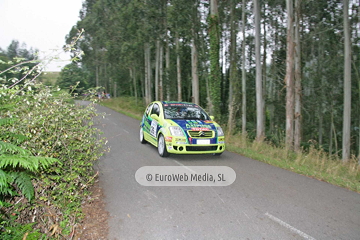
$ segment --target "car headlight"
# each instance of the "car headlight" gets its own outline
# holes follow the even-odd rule
[[[181,128],[176,126],[173,126],[169,127],[170,132],[172,136],[184,136],[183,132]]]
[[[218,135],[218,137],[223,136],[224,136],[224,133],[221,127],[219,126],[217,127],[216,127]]]

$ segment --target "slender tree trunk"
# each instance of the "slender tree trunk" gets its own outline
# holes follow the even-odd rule
[[[210,76],[209,80],[210,94],[210,107],[209,105],[210,114],[214,115],[216,118],[220,116],[221,95],[220,62],[219,54],[220,48],[220,37],[219,22],[218,7],[217,0],[210,0],[210,15],[208,19],[209,24],[210,52]]]
[[[145,82],[145,98],[146,104],[149,104],[152,100],[152,94],[151,77],[151,70],[150,51],[150,45],[149,43],[145,43]]]
[[[163,101],[163,74],[164,76],[163,67],[163,46],[162,42],[160,42],[159,55],[159,73],[159,95],[157,99],[160,99],[158,100]]]
[[[182,101],[182,94],[181,77],[181,72],[180,59],[179,40],[178,31],[176,34],[176,51],[177,59],[176,57],[177,67],[177,83],[178,97],[178,101]]]
[[[96,70],[95,74],[96,82],[96,87],[99,87],[99,67],[97,63],[96,62],[96,67],[95,72]]]
[[[166,70],[165,73],[166,93],[166,100],[169,101],[170,101],[170,76],[169,78],[170,72],[170,50],[169,43],[168,34],[166,34],[166,45],[165,62],[165,66]]]
[[[236,50],[236,34],[235,15],[234,11],[235,9],[235,5],[234,0],[231,0],[230,21],[230,74],[229,95],[229,103],[228,107],[229,111],[228,122],[228,134],[231,136],[235,127],[235,119],[236,109],[235,111],[236,95],[237,89],[233,89],[238,85],[236,84],[237,78],[237,68],[236,55],[237,57]]]
[[[144,81],[145,85],[144,90],[145,90],[145,94],[144,96],[146,105],[148,105],[150,103],[149,98],[149,90],[148,83],[149,85],[148,78],[148,63],[148,56],[147,58],[148,52],[148,43],[145,43],[144,46],[144,63],[145,65],[144,70],[145,68],[144,77],[145,78]]]
[[[193,32],[191,57],[192,56],[191,60],[192,66],[192,102],[197,103],[195,104],[200,104],[199,93],[199,87],[198,68],[198,54],[196,45],[195,40],[195,32],[193,28],[192,31]]]
[[[286,0],[287,14],[287,44],[286,67],[286,74],[285,78],[286,88],[286,140],[285,145],[287,149],[293,149],[294,129],[294,56],[293,23],[293,0]]]
[[[329,154],[332,155],[333,149],[333,127],[334,123],[333,110],[333,101],[331,102],[330,117],[330,126],[329,137],[330,141],[329,146]]]
[[[262,70],[262,76],[263,88],[262,86],[263,92],[263,105],[264,103],[263,110],[263,116],[264,114],[263,121],[263,125],[266,126],[265,103],[265,102],[267,98],[267,63],[266,65],[267,57],[267,34],[266,30],[267,24],[266,25],[266,20],[265,18],[263,25],[263,51]],[[266,12],[267,11],[266,7],[266,3],[264,3],[264,10],[262,11]]]
[[[149,43],[148,47],[147,51],[148,51],[147,57],[148,57],[147,61],[148,61],[148,87],[149,89],[148,88],[149,97],[148,95],[149,101],[148,99],[149,103],[153,101],[153,88],[152,77],[152,73],[151,56],[151,47]]]
[[[155,100],[159,100],[159,75],[160,59],[159,55],[160,49],[160,39],[156,40],[156,51],[155,68]]]
[[[242,133],[244,137],[246,134],[246,124],[247,123],[246,110],[246,70],[245,66],[246,62],[246,48],[245,41],[246,37],[245,33],[246,23],[246,0],[242,0],[242,9],[243,7],[242,14],[242,34],[243,38],[242,47]]]
[[[134,87],[135,99],[136,104],[137,102],[137,98],[138,96],[137,91],[136,76],[136,69],[135,67],[133,73],[134,71],[134,80],[133,78],[134,83]]]
[[[136,68],[130,68],[130,74],[133,82],[134,92],[134,96],[136,100],[137,103],[138,94],[137,91],[138,91],[137,88],[136,73]]]
[[[351,41],[350,37],[349,18],[348,12],[349,10],[349,0],[343,0],[344,8],[344,96],[343,129],[343,137],[342,154],[342,158],[343,162],[347,162],[350,158],[350,139],[351,133],[350,129],[351,125]]]
[[[260,46],[260,11],[259,0],[253,0],[254,2],[255,27],[255,47],[256,69],[256,104],[257,122],[256,120],[257,130],[256,137],[257,141],[262,141],[264,137],[265,130],[264,129],[264,105],[263,96],[262,73],[261,61]]]
[[[323,131],[324,133],[323,128],[323,116],[325,116],[321,113],[319,117],[318,135],[318,142],[319,146],[322,146],[323,144]],[[321,112],[321,109],[320,110]]]
[[[296,6],[295,13],[295,112],[294,141],[294,151],[301,151],[302,129],[301,98],[302,94],[301,77],[301,56],[300,33],[300,12],[301,0],[295,0],[295,8]]]

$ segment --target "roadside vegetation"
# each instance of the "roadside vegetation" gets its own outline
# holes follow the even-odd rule
[[[74,104],[73,91],[63,90],[37,82],[42,70],[41,62],[37,60],[35,55],[10,58],[6,53],[0,53],[1,58],[0,65],[0,239],[72,239],[77,230],[77,226],[83,217],[81,206],[90,194],[89,189],[97,175],[93,168],[93,164],[103,153],[105,140],[100,137],[100,132],[93,125],[93,120],[96,115],[93,103],[86,107],[79,107]]]
[[[316,144],[309,143],[309,147],[305,150],[299,152],[287,151],[284,146],[278,146],[266,141],[259,142],[254,140],[251,136],[243,136],[239,134],[226,136],[226,149],[229,151],[282,168],[310,177],[352,190],[360,193],[360,166],[355,157],[345,163],[336,155],[331,155],[323,150],[316,148]],[[100,102],[100,104],[139,120],[141,119],[145,106],[141,101],[135,101],[135,98],[129,97],[118,97],[120,98],[107,99]]]

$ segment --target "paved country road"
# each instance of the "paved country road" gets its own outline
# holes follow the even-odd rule
[[[220,157],[209,155],[172,155],[168,158],[162,158],[157,154],[157,149],[149,144],[142,145],[139,141],[139,121],[131,118],[102,106],[96,106],[97,110],[106,114],[104,118],[98,119],[96,125],[103,131],[111,151],[102,157],[97,166],[100,171],[100,183],[105,195],[106,210],[110,213],[108,239],[264,239],[360,239],[360,194],[338,187],[226,151]],[[182,166],[188,168],[195,166],[229,166],[237,173],[235,183],[225,187],[148,187],[140,185],[135,178],[136,171],[142,166]]]

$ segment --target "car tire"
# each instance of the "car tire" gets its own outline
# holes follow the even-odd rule
[[[219,156],[223,153],[222,152],[220,153],[213,153],[213,156]]]
[[[144,137],[144,134],[143,129],[144,128],[140,127],[139,138],[140,136],[140,141],[143,145],[144,144],[147,142]]]
[[[170,155],[167,150],[166,148],[166,144],[164,136],[161,133],[158,138],[158,152],[161,157],[168,157]]]

